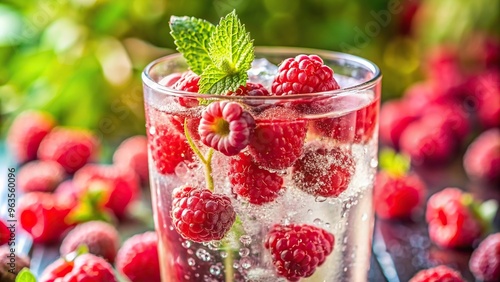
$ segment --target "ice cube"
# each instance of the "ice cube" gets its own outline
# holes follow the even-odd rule
[[[262,84],[266,89],[270,90],[274,78],[278,72],[278,67],[270,62],[264,58],[257,58],[252,62],[252,66],[248,73],[248,77],[249,82],[258,83]]]

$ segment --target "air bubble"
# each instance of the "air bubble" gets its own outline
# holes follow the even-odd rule
[[[222,258],[226,258],[228,256],[227,252],[223,251],[222,252],[221,250],[220,255]]]
[[[238,262],[234,262],[233,264],[233,268],[238,269],[240,266]]]
[[[368,214],[367,213],[363,213],[361,219],[362,221],[366,221],[368,218]]]
[[[201,248],[196,251],[196,256],[203,261],[207,262],[211,260],[211,255],[204,249]]]
[[[185,248],[188,249],[191,247],[191,242],[188,240],[184,241],[180,244]]]
[[[372,158],[370,162],[370,166],[373,168],[376,168],[378,166],[378,162],[377,158]]]
[[[346,272],[347,272],[348,268],[346,267],[344,267],[343,271]]]
[[[252,240],[251,236],[247,235],[242,235],[240,238],[240,242],[245,245],[250,245],[252,241]]]
[[[219,250],[220,246],[221,246],[221,242],[219,241],[212,241],[208,244],[208,248],[211,250]]]
[[[194,266],[196,263],[195,259],[191,258],[187,258],[189,259],[187,261],[189,266]]]
[[[317,196],[315,199],[316,202],[324,202],[328,199],[325,197],[321,196]]]
[[[313,220],[313,223],[316,225],[322,225],[323,223],[323,221],[319,218],[317,218]]]
[[[239,254],[241,257],[245,257],[249,255],[250,254],[250,250],[247,248],[243,248],[239,250]]]
[[[331,225],[330,223],[326,222],[324,225],[325,228],[330,229]]]
[[[313,215],[313,210],[312,209],[308,209],[307,213],[311,215],[312,213]]]
[[[220,267],[216,265],[212,265],[210,268],[210,270],[209,270],[211,274],[215,276],[219,276],[221,272],[221,271]]]
[[[249,269],[251,266],[252,265],[250,259],[246,258],[242,258],[241,260],[240,258],[240,263],[242,267],[242,268],[247,269]]]
[[[150,126],[149,128],[149,132],[151,135],[155,135],[156,133],[156,128],[154,126]]]

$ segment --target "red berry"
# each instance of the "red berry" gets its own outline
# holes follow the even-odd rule
[[[172,214],[172,220],[177,232],[185,238],[197,242],[208,242],[214,240],[221,240],[230,229],[234,222],[236,217],[235,212],[228,197],[223,195],[213,194],[209,189],[202,189],[185,186],[177,188],[173,191]]]
[[[11,126],[7,136],[7,142],[12,153],[17,161],[20,163],[36,159],[39,146],[43,138],[51,131],[55,124],[54,119],[49,114],[35,111],[26,111],[17,116]]]
[[[58,259],[48,266],[41,275],[40,282],[57,282],[61,281],[82,282],[117,282],[117,279],[115,278],[112,266],[102,258],[96,256],[91,254],[83,254],[75,258],[74,261],[67,261],[63,258]]]
[[[173,73],[169,75],[168,75],[160,80],[158,83],[163,86],[170,87],[171,87],[182,77],[182,73]]]
[[[75,175],[73,179],[73,183],[78,190],[80,194],[86,193],[90,190],[95,189],[103,189],[104,195],[103,207],[110,209],[119,219],[124,218],[129,204],[139,197],[140,189],[139,179],[136,173],[129,168],[110,165],[88,164],[79,170]]]
[[[88,246],[89,253],[99,256],[105,259],[110,263],[114,263],[119,245],[119,236],[115,227],[107,223],[100,221],[91,221],[78,225],[66,235],[60,246],[60,253],[62,257],[74,251],[78,250],[79,246],[84,245]]]
[[[235,102],[221,101],[223,102],[213,102],[203,110],[198,130],[203,143],[208,146],[217,150],[227,156],[232,156],[237,154],[247,146],[250,140],[251,135],[255,126],[255,122],[253,118],[248,112],[243,109],[241,105]]]
[[[63,167],[58,163],[53,161],[33,161],[22,166],[19,171],[18,178],[18,186],[21,191],[26,192],[33,192],[37,191],[42,192],[53,192],[58,185],[64,180],[65,175],[65,171]]]
[[[266,110],[256,117],[256,127],[250,141],[249,150],[256,163],[266,168],[273,169],[285,169],[291,166],[303,152],[303,146],[307,129],[307,122],[299,117],[295,111],[286,108],[278,107],[274,107]]]
[[[299,55],[294,58],[289,58],[283,61],[278,70],[278,73],[273,82],[272,87],[272,94],[277,95],[299,94],[320,92],[339,89],[340,88],[333,76],[333,70],[329,67],[323,64],[323,60],[317,55]]]
[[[52,194],[40,192],[31,192],[20,198],[18,211],[19,219],[22,228],[28,232],[32,237],[35,243],[52,243],[58,241],[62,234],[70,228],[72,224],[68,220],[67,216],[76,204],[75,202]]]
[[[414,174],[395,176],[383,171],[377,173],[374,191],[374,199],[375,211],[380,218],[391,219],[399,219],[410,218],[415,211],[423,206],[426,187],[425,185],[418,175]]]
[[[0,220],[0,246],[1,246],[9,241],[11,236],[11,232],[8,228],[6,223],[1,219]]]
[[[86,164],[90,160],[94,157],[98,148],[98,143],[95,137],[88,131],[77,129],[72,129],[59,127],[52,130],[43,140],[40,145],[38,152],[38,157],[42,160],[48,160],[56,161],[63,166],[66,171],[71,174],[75,172]]]
[[[157,248],[158,242],[158,238],[155,232],[147,232],[145,233],[136,235],[126,240],[118,252],[116,259],[116,268],[133,282],[161,282],[160,271],[160,266]]]
[[[199,141],[200,137],[198,130],[201,118],[201,114],[198,111],[194,112],[177,112],[168,116],[168,118],[171,123],[174,129],[180,134],[184,135],[184,123],[187,123],[187,129],[190,136],[192,140]]]
[[[462,277],[459,272],[453,269],[443,265],[441,265],[436,267],[422,270],[417,273],[411,278],[409,282],[466,282]]]
[[[259,106],[264,104],[264,101],[260,100],[253,100],[247,97],[271,96],[268,90],[261,84],[257,83],[247,82],[247,84],[245,85],[240,86],[236,91],[232,92],[231,91],[226,94],[226,95],[231,96],[244,96],[246,97],[244,101],[241,101],[249,105],[254,107]]]
[[[459,143],[465,140],[469,134],[471,130],[470,126],[469,117],[467,113],[462,109],[460,105],[455,104],[451,102],[446,102],[444,103],[435,103],[427,107],[422,113],[422,114],[426,120],[433,120],[436,125],[446,129],[450,131]]]
[[[485,238],[474,252],[473,252],[469,262],[469,266],[471,271],[477,279],[485,282],[489,282],[500,281],[500,233],[496,233],[491,235]]]
[[[408,104],[401,100],[392,100],[386,102],[382,104],[380,112],[380,123],[379,127],[380,139],[383,143],[392,147],[398,149],[399,147],[400,138],[405,129],[413,122],[419,117],[413,114],[412,114],[407,105]]]
[[[181,77],[173,84],[172,88],[183,91],[197,93],[199,90],[199,83],[200,77],[190,70],[186,72],[182,73]],[[178,103],[182,106],[188,108],[194,107],[198,106],[199,102],[196,98],[182,97],[178,97]]]
[[[79,198],[79,192],[75,186],[72,179],[68,179],[59,184],[57,188],[55,189],[54,194],[64,198],[65,197],[72,200],[77,201]]]
[[[250,203],[259,205],[270,202],[277,198],[283,188],[283,178],[275,172],[272,172],[260,167],[259,165],[255,163],[250,155],[241,152],[238,156],[230,160],[229,179],[232,185],[232,189],[234,193],[250,202]]]
[[[463,164],[464,168],[470,178],[480,180],[488,181],[492,183],[500,183],[500,129],[495,128],[484,132],[473,141],[469,146],[465,154],[464,153]]]
[[[429,226],[429,234],[431,241],[442,247],[451,248],[466,248],[472,246],[473,242],[481,236],[483,230],[479,219],[475,217],[471,210],[464,204],[464,195],[462,191],[456,188],[446,188],[430,197],[427,204],[426,215],[426,220]]]
[[[477,115],[479,121],[483,128],[496,128],[500,127],[500,71],[489,71],[487,72],[481,73],[471,79],[469,88],[472,93],[471,98],[475,100]]]
[[[121,143],[118,147],[114,153],[113,158],[113,162],[115,165],[128,167],[133,169],[139,177],[142,183],[147,183],[149,179],[148,164],[148,154],[147,137],[142,135],[136,135],[128,138]]]
[[[289,225],[274,225],[266,236],[264,243],[265,248],[269,250],[271,254],[272,260],[278,275],[284,277],[290,281],[298,281],[302,278],[308,277],[314,274],[316,268],[322,265],[333,250],[334,244],[334,236],[325,230],[320,228],[305,224],[291,224]]]
[[[11,247],[6,245],[4,246],[0,246],[0,281],[5,282],[15,282],[18,274],[23,268],[30,268],[30,259],[21,254],[16,253],[14,260],[15,260],[13,264],[12,260],[11,255]]]
[[[304,155],[296,161],[293,167],[293,173],[292,177],[296,187],[314,196],[333,197],[339,196],[342,192],[346,190],[354,173],[355,167],[354,160],[350,154],[338,148],[326,148],[321,145],[314,143],[309,143],[305,148]]]

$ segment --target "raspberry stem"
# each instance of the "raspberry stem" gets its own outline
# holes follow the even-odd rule
[[[214,184],[212,174],[212,166],[211,164],[214,150],[210,147],[205,158],[200,150],[196,145],[192,139],[190,135],[188,130],[187,119],[184,121],[184,131],[187,141],[189,145],[193,151],[203,164],[205,169],[205,176],[207,188],[211,191],[215,190],[214,189]]]

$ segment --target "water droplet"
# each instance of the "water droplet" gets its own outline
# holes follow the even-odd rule
[[[201,276],[200,275],[199,273],[195,273],[195,277],[197,278]]]
[[[187,258],[189,259],[187,261],[189,266],[194,266],[196,263],[195,259],[191,258]]]
[[[343,239],[343,244],[346,244],[348,239],[349,238],[345,237]]]
[[[242,235],[240,238],[240,242],[245,245],[250,245],[252,241],[252,239],[250,235]]]
[[[316,225],[322,225],[323,223],[323,221],[319,218],[317,218],[313,220],[313,223]]]
[[[370,166],[373,168],[376,168],[378,166],[378,162],[377,158],[372,158],[370,162]]]
[[[211,274],[216,276],[220,275],[221,271],[220,267],[216,265],[212,265],[210,268],[210,270],[209,270]]]
[[[243,248],[239,250],[239,254],[241,257],[245,257],[249,255],[250,251],[248,248]]]
[[[251,267],[251,263],[250,259],[246,258],[242,258],[241,260],[240,258],[240,263],[242,267],[242,268],[247,269],[249,269]]]
[[[313,212],[313,210],[312,209],[308,209],[307,213],[310,214],[314,213]]]
[[[211,241],[209,245],[208,243],[208,248],[211,250],[219,250],[220,246],[221,246],[221,242],[219,241]]]
[[[238,269],[239,267],[239,263],[238,262],[234,262],[233,264],[233,268]]]
[[[325,228],[330,229],[331,226],[330,223],[326,222],[324,225]]]
[[[346,272],[347,272],[348,268],[346,267],[344,267],[343,271]]]
[[[156,128],[154,126],[150,126],[149,128],[149,132],[151,135],[155,135],[156,133]]]
[[[191,242],[188,240],[184,241],[180,244],[185,248],[188,249],[191,247]]]
[[[363,213],[361,219],[362,221],[366,221],[368,218],[368,214],[367,213]]]
[[[190,278],[190,276],[186,274],[185,276],[184,274],[184,278],[187,280],[191,279]]]
[[[211,255],[204,249],[201,248],[196,251],[196,256],[203,261],[205,261],[206,262],[211,260]]]
[[[174,227],[173,226],[169,226],[170,231],[173,231],[174,229]]]
[[[321,196],[317,196],[315,199],[316,202],[324,202],[328,199],[325,197]]]
[[[222,258],[226,258],[228,256],[227,252],[223,251],[222,252],[221,250],[220,255]]]

